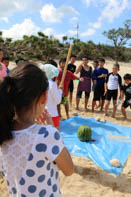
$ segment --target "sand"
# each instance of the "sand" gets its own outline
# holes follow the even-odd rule
[[[66,177],[60,172],[61,191],[63,197],[118,197],[131,197],[131,155],[130,155],[120,176],[118,177],[115,175],[107,172],[93,164],[93,162],[86,158],[83,158],[72,156],[74,162],[75,168],[75,173],[70,177]],[[123,121],[123,118],[121,114],[120,107],[119,105],[117,112],[116,117],[115,119],[111,117],[112,111],[112,106],[111,104],[109,112],[109,116],[105,118],[108,120],[108,121],[122,125],[126,125],[131,126],[131,111],[129,108],[127,111],[129,121]],[[76,113],[82,116],[87,117],[104,117],[104,113],[103,113],[98,110],[94,113],[91,112],[91,108],[92,94],[89,103],[89,111],[87,112],[84,111],[84,99],[81,100],[80,109],[80,111]],[[131,73],[131,63],[120,63],[121,67],[120,73],[122,77],[125,73]],[[1,183],[3,179],[0,179],[0,197],[8,197],[8,194],[5,182]],[[75,89],[72,109],[70,109],[70,116],[73,116],[74,112],[76,112],[75,107],[75,96],[77,87],[77,83],[75,83]],[[108,68],[110,72],[112,69],[113,61],[107,61],[106,64],[106,68]],[[62,114],[65,119],[65,116],[66,118],[64,109],[62,107]],[[89,62],[89,65],[92,65],[92,62]],[[77,65],[81,64],[77,61]],[[12,67],[12,64],[9,66]]]

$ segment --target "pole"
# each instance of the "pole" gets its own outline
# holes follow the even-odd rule
[[[67,70],[68,65],[70,58],[72,50],[72,47],[74,46],[70,45],[68,52],[67,59],[66,57],[66,62],[63,73],[61,82],[59,87],[63,87],[64,82]]]

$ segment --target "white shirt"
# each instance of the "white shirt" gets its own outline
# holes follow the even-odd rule
[[[53,117],[57,117],[58,115],[57,105],[61,103],[62,97],[62,90],[60,89],[58,89],[56,82],[55,82],[51,80],[49,80],[49,85],[48,98],[47,102],[46,107],[48,111],[52,118]]]
[[[55,162],[54,162],[63,149],[64,145],[59,132],[51,126],[43,126],[35,124],[30,127],[26,129],[12,132],[14,137],[13,140],[8,141],[3,144],[0,148],[0,161],[2,168],[0,169],[7,183],[10,196],[11,197],[61,197],[59,185],[59,175],[58,168]]]
[[[119,86],[120,88],[122,84],[122,80],[120,75],[118,74],[114,75],[113,73],[109,73],[106,80],[107,86],[109,91],[110,90],[117,90]]]

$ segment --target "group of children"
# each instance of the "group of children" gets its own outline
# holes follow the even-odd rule
[[[76,57],[72,54],[70,63],[68,66],[68,70],[66,74],[64,84],[61,84],[61,81],[66,61],[66,59],[61,59],[59,62],[59,68],[57,67],[57,63],[52,60],[39,67],[34,63],[26,62],[23,58],[16,61],[17,66],[8,74],[8,59],[3,58],[3,51],[0,51],[0,77],[4,79],[0,83],[0,170],[7,183],[10,196],[19,196],[24,197],[28,196],[51,197],[61,197],[59,182],[59,168],[66,176],[70,176],[74,171],[74,166],[71,157],[64,144],[58,130],[60,125],[60,119],[61,113],[60,106],[64,103],[67,116],[69,119],[69,114],[68,93],[70,100],[70,105],[72,105],[72,100],[74,85],[72,80],[79,80],[76,98],[76,107],[79,111],[79,105],[83,90],[85,93],[85,108],[87,111],[88,102],[92,88],[94,96],[92,104],[92,110],[100,106],[101,110],[103,110],[105,100],[106,98],[105,113],[107,115],[110,102],[112,98],[113,100],[114,107],[113,112],[114,117],[117,107],[118,87],[120,90],[120,98],[122,102],[122,113],[126,119],[126,108],[131,105],[131,74],[126,74],[124,77],[125,84],[123,87],[121,78],[118,73],[119,69],[119,64],[114,64],[112,73],[108,73],[108,70],[104,68],[105,60],[103,59],[94,62],[94,71],[92,71],[92,67],[88,65],[88,58],[84,55],[82,64],[76,69],[75,63]],[[80,78],[75,75],[80,73]]]
[[[130,91],[131,83],[131,74],[127,74],[124,76],[125,86],[122,85],[122,78],[118,73],[120,68],[119,64],[114,64],[113,68],[110,74],[106,68],[104,68],[105,61],[102,57],[99,61],[94,61],[93,65],[95,70],[92,70],[92,67],[88,65],[88,59],[85,55],[82,59],[82,64],[78,68],[75,66],[76,56],[72,54],[70,61],[63,86],[61,88],[60,86],[64,68],[65,67],[66,59],[64,58],[60,59],[59,64],[59,68],[57,67],[57,63],[51,60],[51,61],[47,63],[53,65],[59,70],[54,78],[49,80],[49,94],[47,108],[52,118],[55,127],[59,130],[60,120],[62,119],[61,110],[61,105],[64,105],[67,117],[69,118],[69,103],[71,108],[72,106],[72,102],[74,86],[74,80],[79,80],[76,97],[76,110],[79,110],[79,106],[81,97],[83,92],[85,92],[85,110],[88,111],[88,101],[92,90],[93,94],[92,109],[93,113],[96,108],[100,108],[101,111],[105,110],[105,116],[107,116],[109,107],[111,100],[113,100],[113,110],[112,117],[115,117],[116,111],[119,104],[122,103],[122,113],[125,119],[127,119],[126,113],[126,109],[129,105],[131,108],[131,95]],[[80,74],[80,78],[75,75]],[[70,102],[68,103],[68,97]],[[45,71],[43,65],[43,70]],[[125,101],[123,100],[125,96]],[[52,70],[52,68],[49,69]]]

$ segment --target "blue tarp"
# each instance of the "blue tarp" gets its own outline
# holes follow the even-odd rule
[[[86,118],[78,116],[77,116],[61,122],[61,124],[60,129],[63,140],[69,152],[73,155],[81,157],[87,157],[91,159],[96,165],[108,171],[117,175],[121,175],[120,174],[128,157],[130,152],[131,152],[131,127],[121,126],[110,122],[102,123],[97,121],[93,118]],[[93,142],[80,142],[77,136],[77,131],[80,125],[87,125],[92,128],[92,139],[97,141]],[[121,166],[120,168],[112,167],[110,164],[110,160],[115,158],[121,161]]]

